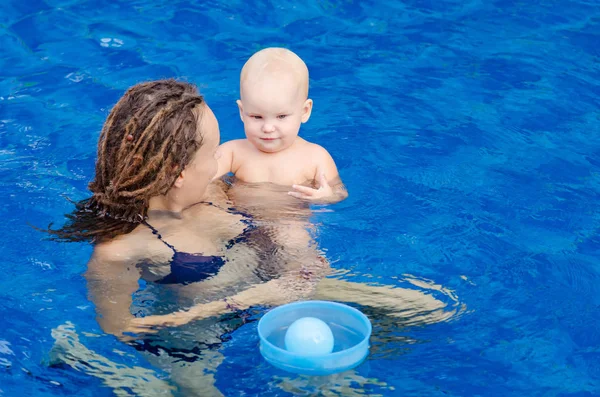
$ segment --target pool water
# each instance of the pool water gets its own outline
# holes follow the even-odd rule
[[[0,396],[134,395],[136,388],[111,384],[117,373],[149,391],[167,390],[168,374],[147,361],[139,351],[101,332],[82,276],[92,249],[88,244],[61,244],[44,240],[44,235],[31,227],[62,223],[72,205],[64,198],[83,199],[94,170],[95,146],[105,115],[127,87],[140,81],[175,76],[198,84],[219,120],[223,141],[243,136],[236,105],[239,69],[250,54],[265,46],[287,46],[299,54],[310,68],[313,114],[300,135],[329,149],[351,196],[335,206],[315,207],[313,221],[319,228],[319,242],[342,281],[390,285],[405,309],[396,313],[369,305],[359,307],[373,322],[370,357],[353,371],[322,378],[295,376],[273,368],[259,356],[255,321],[266,309],[256,309],[250,319],[222,338],[223,361],[214,375],[217,388],[226,396],[364,395],[405,396],[600,396],[600,211],[600,8],[597,1],[419,0],[377,2],[373,0],[243,1],[163,1],[7,0],[0,9],[0,190],[2,198],[0,232]],[[82,353],[62,365],[50,366],[57,341]]]

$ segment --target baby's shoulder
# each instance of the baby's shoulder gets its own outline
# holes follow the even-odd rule
[[[219,146],[223,150],[228,150],[233,151],[248,150],[250,147],[251,143],[246,139],[234,139],[236,140],[231,140],[223,143]]]
[[[308,141],[303,139],[302,145],[299,146],[299,150],[304,154],[309,155],[317,158],[322,157],[326,157],[330,156],[328,151],[322,146],[318,144],[314,143]]]

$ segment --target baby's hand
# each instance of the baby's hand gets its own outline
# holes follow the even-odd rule
[[[288,194],[299,199],[307,200],[312,201],[316,201],[326,199],[330,197],[334,194],[333,190],[329,184],[326,177],[322,172],[319,181],[320,189],[315,189],[308,187],[300,185],[292,185],[292,187],[295,191],[288,192]]]

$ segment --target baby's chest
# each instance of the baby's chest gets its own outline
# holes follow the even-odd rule
[[[310,180],[314,179],[315,167],[309,159],[295,158],[286,159],[282,161],[277,161],[254,158],[249,158],[241,164],[235,174],[237,178],[245,182],[252,183],[256,183],[267,182],[279,185],[287,185],[300,184]]]

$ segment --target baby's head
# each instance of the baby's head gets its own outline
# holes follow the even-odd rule
[[[266,48],[252,55],[242,68],[240,82],[240,98],[237,102],[247,138],[260,150],[264,152],[274,153],[289,148],[294,143],[299,131],[300,125],[309,119],[312,108],[312,100],[308,98],[308,83],[309,79],[308,70],[304,62],[295,54],[291,51],[283,48]]]

